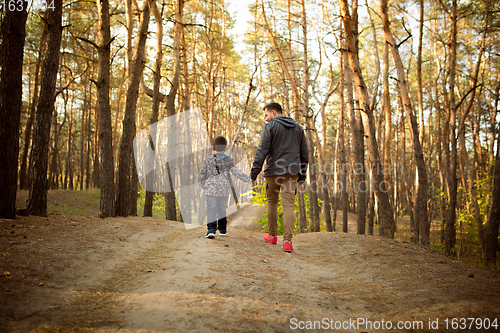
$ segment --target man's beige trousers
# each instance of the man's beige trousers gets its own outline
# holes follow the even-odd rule
[[[298,175],[294,174],[283,174],[285,175],[280,175],[265,177],[267,203],[268,205],[267,209],[268,229],[271,236],[277,236],[278,228],[277,222],[278,220],[278,207],[280,190],[282,196],[283,218],[283,241],[292,241],[295,218],[294,208],[295,194],[297,185]]]

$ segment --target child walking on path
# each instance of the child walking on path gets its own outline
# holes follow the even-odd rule
[[[227,231],[226,211],[228,198],[230,190],[230,172],[237,178],[245,182],[250,182],[250,176],[245,174],[237,168],[233,160],[228,156],[224,154],[227,146],[227,140],[222,136],[218,136],[212,140],[212,144],[214,153],[204,160],[198,179],[199,182],[204,191],[206,197],[207,211],[207,238],[214,238],[216,234],[216,230],[219,230],[219,235],[226,235]]]

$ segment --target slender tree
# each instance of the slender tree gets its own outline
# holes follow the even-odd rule
[[[354,28],[354,24],[355,20],[351,17],[347,0],[339,0],[340,6],[340,10],[346,34],[346,51],[349,60],[349,64],[356,88],[356,94],[359,100],[362,111],[363,124],[368,133],[368,146],[372,163],[372,169],[374,180],[374,190],[376,194],[381,213],[380,220],[380,227],[379,231],[381,236],[392,238],[394,237],[395,225],[393,210],[390,204],[389,199],[388,192],[381,187],[384,181],[381,162],[376,135],[376,131],[373,113],[370,107],[368,91],[363,76],[360,65],[358,50],[356,43],[357,32]],[[358,13],[353,13],[354,17]]]
[[[500,220],[500,159],[499,155],[500,147],[500,136],[499,134],[497,144],[497,149],[493,175],[493,184],[492,199],[488,218],[488,222],[485,229],[485,246],[484,255],[485,253],[484,261],[487,266],[496,266],[497,260],[497,252],[500,248],[498,240]]]
[[[153,100],[152,113],[150,121],[150,124],[154,124],[158,121],[158,117],[160,101],[160,92],[161,70],[163,51],[163,21],[162,16],[155,1],[152,1],[152,11],[155,18],[157,29],[156,37],[157,37],[154,77]],[[153,204],[154,192],[146,190],[144,208],[144,216],[152,216],[153,210]],[[146,180],[147,184],[151,185],[154,178],[154,174],[146,175]],[[156,138],[151,137],[151,146],[154,151],[155,148]]]
[[[131,191],[137,191],[137,188],[131,188],[131,179],[133,170],[132,163],[134,163],[132,158],[133,154],[133,139],[136,133],[136,129],[135,120],[138,96],[138,91],[144,68],[144,61],[145,47],[150,16],[150,9],[149,0],[144,0],[138,34],[131,67],[131,71],[127,79],[127,89],[125,111],[123,123],[123,131],[120,143],[119,161],[117,187],[116,214],[119,216],[128,216],[130,212],[130,195]]]
[[[62,33],[62,0],[54,0],[54,10],[47,10],[47,51],[42,64],[40,96],[39,97],[35,119],[35,124],[34,137],[37,138],[34,142],[32,150],[33,157],[32,178],[32,183],[30,189],[28,208],[28,214],[43,216],[47,216],[47,205],[48,177],[47,172],[48,166],[51,122],[54,109],[57,76],[59,68],[60,49]]]
[[[7,5],[5,15],[1,23],[0,67],[0,171],[0,188],[0,218],[16,218],[16,210],[17,170],[19,150],[19,131],[22,103],[22,83],[23,53],[26,34],[26,26],[28,1],[20,2],[22,10],[9,10]]]
[[[100,166],[100,180],[101,184],[100,205],[100,212],[99,214],[101,218],[112,217],[116,215],[115,206],[115,195],[114,172],[111,120],[111,113],[109,92],[110,82],[110,52],[112,40],[110,30],[109,0],[98,0],[97,4],[99,20],[99,24],[98,43],[97,48],[99,56],[97,87],[97,110],[99,117],[99,122]]]
[[[28,154],[31,142],[32,130],[33,124],[35,117],[36,107],[38,103],[39,94],[40,78],[40,69],[45,47],[46,47],[47,33],[47,25],[45,22],[43,32],[40,40],[37,63],[36,62],[34,85],[33,91],[33,95],[29,110],[29,116],[26,125],[24,139],[24,144],[22,156],[21,160],[20,175],[20,189],[24,190],[29,189],[28,157]]]
[[[175,17],[173,47],[174,59],[173,68],[173,77],[171,80],[171,85],[170,90],[166,98],[165,108],[166,110],[167,116],[173,116],[176,112],[175,103],[180,81],[181,55],[180,50],[183,27],[184,0],[176,0]],[[176,211],[176,203],[174,190],[165,193],[166,209],[166,220],[177,220]],[[170,166],[167,166],[167,170],[169,177],[170,184],[174,185],[175,173],[170,168]],[[167,135],[176,135],[172,132]],[[208,85],[211,86],[210,80]],[[172,147],[169,144],[169,149]]]
[[[458,162],[457,151],[456,122],[457,112],[455,100],[456,73],[457,51],[457,21],[458,19],[457,0],[453,0],[450,18],[450,22],[451,28],[449,36],[449,57],[450,61],[449,74],[449,92],[448,109],[450,122],[449,125],[449,132],[451,147],[445,150],[451,149],[449,154],[450,160],[449,166],[448,181],[449,203],[446,219],[445,253],[452,256],[456,241],[456,231],[455,226],[456,220],[457,198],[457,166]]]
[[[391,29],[388,14],[388,9],[387,0],[381,0],[381,8],[383,25],[387,43],[389,43],[396,66],[398,79],[398,86],[403,106],[412,137],[412,141],[413,150],[417,167],[418,183],[416,201],[416,228],[419,228],[422,245],[429,245],[429,239],[430,225],[428,220],[427,211],[428,187],[427,173],[416,120],[410,98],[407,80],[405,70],[394,38]]]

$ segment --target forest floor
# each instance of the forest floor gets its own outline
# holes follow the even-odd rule
[[[309,331],[362,332],[441,332],[498,331],[492,324],[500,325],[500,275],[498,271],[468,265],[449,258],[438,252],[408,243],[371,236],[323,232],[296,235],[293,240],[294,253],[283,253],[280,237],[276,246],[264,242],[256,220],[263,208],[247,206],[231,221],[227,236],[206,240],[204,227],[186,230],[181,223],[152,218],[136,217],[97,219],[98,201],[80,192],[50,191],[49,206],[75,208],[89,212],[88,216],[51,210],[48,217],[19,217],[15,220],[0,220],[0,332],[274,332]],[[27,193],[20,192],[18,202],[26,201]],[[476,329],[479,323],[489,325],[490,330]],[[465,329],[451,330],[454,323]],[[472,324],[468,318],[480,318]]]

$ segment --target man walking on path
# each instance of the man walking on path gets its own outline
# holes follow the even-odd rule
[[[277,244],[277,229],[279,193],[281,189],[283,212],[283,249],[287,252],[293,252],[292,240],[295,218],[294,205],[297,183],[305,182],[308,160],[308,149],[304,131],[296,121],[282,114],[282,106],[277,103],[269,103],[263,109],[267,124],[264,126],[259,146],[256,153],[250,176],[255,181],[262,168],[265,159],[266,165],[264,172],[266,195],[268,203],[267,211],[268,227],[269,233],[264,234],[264,240],[271,244]]]

